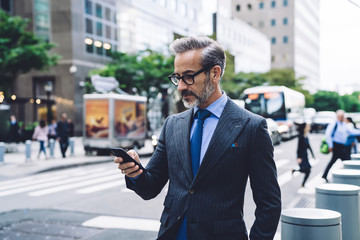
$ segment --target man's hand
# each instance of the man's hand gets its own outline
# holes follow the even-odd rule
[[[302,159],[300,158],[297,159],[298,164],[301,164],[302,163]]]
[[[123,163],[123,158],[119,157],[115,157],[114,160],[115,163],[119,164],[118,168],[120,169],[123,174],[124,174],[128,177],[135,178],[144,172],[142,171],[144,170],[139,170],[139,166],[135,165],[135,163],[131,162],[127,163]],[[140,163],[140,160],[138,155],[134,150],[130,150],[126,153],[128,154],[138,162]]]
[[[331,152],[333,151],[333,148],[328,148],[328,151]]]

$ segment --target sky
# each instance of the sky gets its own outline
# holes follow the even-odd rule
[[[360,8],[352,3],[348,0],[320,0],[320,72],[321,84],[324,89],[333,90],[339,90],[347,92],[351,90],[346,87],[347,85],[356,84],[360,87]]]
[[[359,3],[359,7],[355,5],[348,0],[320,0],[319,12],[320,24],[320,76],[321,88],[327,90],[338,90],[343,93],[350,92],[349,85],[357,84],[360,91],[360,0],[351,0]],[[216,0],[202,0],[205,12],[216,12]],[[207,34],[211,34],[211,16],[205,15],[203,19],[202,31]]]

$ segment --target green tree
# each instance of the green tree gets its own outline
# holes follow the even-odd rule
[[[172,86],[172,84],[167,76],[173,71],[173,64],[174,56],[168,57],[160,53],[150,50],[146,50],[132,55],[120,52],[116,52],[112,54],[112,61],[106,64],[106,68],[91,71],[89,75],[97,74],[104,76],[113,76],[118,80],[120,88],[124,91],[131,94],[137,93],[149,98],[154,97],[160,92],[162,93],[166,92],[168,88]]]
[[[319,91],[313,95],[314,101],[312,105],[312,107],[316,109],[318,111],[335,111],[339,109],[340,109],[340,100],[339,102],[340,97],[338,93],[337,92],[327,91]]]
[[[355,94],[349,95],[347,94],[340,97],[339,102],[340,104],[340,108],[347,112],[360,112],[360,106],[359,99],[356,95],[356,92]]]
[[[49,54],[49,51],[56,45],[45,42],[37,37],[32,33],[25,30],[30,20],[19,17],[12,17],[10,16],[0,9],[0,88],[4,93],[5,95],[9,95],[13,87],[13,83],[19,74],[27,73],[32,70],[42,70],[46,69],[50,66],[56,65],[60,55],[53,54]]]

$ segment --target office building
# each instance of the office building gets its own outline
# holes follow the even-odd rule
[[[290,68],[295,70],[296,77],[305,77],[304,87],[312,92],[316,91],[318,87],[319,77],[319,0],[232,0],[232,16],[244,20],[251,26],[262,32],[268,37],[271,42],[271,68]]]
[[[8,0],[1,0],[1,7],[11,14],[31,19],[29,30],[34,32],[38,37],[57,45],[52,51],[62,56],[57,66],[52,67],[47,71],[33,71],[27,74],[20,75],[14,84],[14,91],[19,100],[29,98],[29,101],[12,105],[12,111],[17,115],[19,120],[28,123],[34,122],[46,116],[47,108],[48,94],[51,89],[50,97],[52,112],[58,119],[62,112],[66,112],[74,122],[76,135],[82,135],[84,81],[89,75],[89,71],[99,68],[103,68],[110,59],[109,55],[110,51],[120,51],[132,53],[148,48],[165,52],[176,34],[183,35],[197,34],[197,25],[198,11],[201,7],[201,2],[188,0],[53,0],[18,0],[14,1]],[[35,101],[42,98],[44,101]],[[49,91],[49,85],[53,86]]]

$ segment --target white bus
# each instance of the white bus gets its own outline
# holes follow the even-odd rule
[[[249,88],[244,91],[245,110],[246,109],[265,118],[270,118],[276,121],[279,125],[279,131],[283,138],[290,138],[296,136],[297,134],[294,124],[295,121],[303,121],[303,111],[305,104],[305,96],[301,93],[297,91],[291,89],[284,86],[261,86],[257,87]]]

